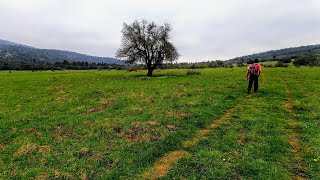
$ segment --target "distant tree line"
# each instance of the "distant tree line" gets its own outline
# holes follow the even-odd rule
[[[122,65],[102,63],[92,63],[81,61],[69,61],[65,60],[61,62],[46,62],[33,59],[26,61],[10,61],[0,58],[0,70],[60,70],[69,69],[75,70],[106,69],[125,70],[129,71],[144,70],[148,68],[144,64]],[[166,63],[159,65],[159,69],[191,69],[214,68],[218,68],[222,67],[227,68],[233,68],[235,64],[238,67],[243,67],[248,65],[246,64],[251,64],[254,60],[241,58],[234,63],[227,61],[223,61],[219,60],[202,62],[184,63]],[[274,57],[270,59],[262,59],[261,63],[262,62],[269,61],[277,61],[276,65],[269,65],[275,67],[288,67],[288,64],[291,63],[296,66],[320,66],[320,55],[311,52],[307,52],[302,54],[290,56]]]
[[[160,69],[195,69],[212,68],[218,68],[222,67],[229,68],[233,68],[233,64],[229,62],[225,61],[218,60],[214,61],[201,62],[185,63],[172,63],[164,64],[160,66]]]
[[[313,51],[307,51],[307,52],[295,55],[285,56],[281,55],[283,56],[276,57],[278,56],[273,56],[272,58],[266,59],[262,59],[259,61],[263,62],[274,61],[278,62],[273,66],[278,67],[288,67],[288,64],[291,63],[295,66],[297,67],[302,66],[320,66],[320,53]],[[253,59],[249,59],[245,60],[244,58],[239,58],[241,59],[237,59],[236,63],[238,67],[241,67],[245,65],[245,64],[249,64],[253,63]]]
[[[62,70],[66,69],[79,70],[100,69],[117,69],[119,70],[124,69],[125,65],[110,64],[104,63],[91,63],[80,61],[74,61],[72,62],[65,60],[61,62],[53,62],[55,63],[37,61],[31,62],[33,61],[15,61],[11,62],[1,61],[0,59],[0,70]]]
[[[65,60],[61,62],[49,63],[51,62],[33,61],[18,61],[8,62],[0,60],[0,70],[65,70],[77,70],[104,69],[127,70],[129,71],[144,70],[148,68],[143,64],[138,64],[128,65],[130,64],[122,65],[113,64],[99,63],[92,63],[77,61],[72,62]],[[218,60],[216,61],[199,62],[189,63],[165,63],[160,65],[158,69],[192,69],[213,68],[217,68],[222,67],[229,68],[233,68],[233,64],[229,62],[225,61]]]

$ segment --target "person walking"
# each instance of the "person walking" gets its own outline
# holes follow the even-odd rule
[[[257,59],[255,59],[253,64],[250,64],[246,73],[247,81],[249,77],[249,82],[247,94],[248,92],[249,94],[252,88],[253,83],[254,85],[254,92],[257,92],[258,90],[258,80],[260,73],[261,75],[262,70],[261,66],[258,62],[260,61]]]

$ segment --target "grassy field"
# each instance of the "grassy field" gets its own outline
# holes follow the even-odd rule
[[[200,69],[201,75],[186,75],[186,70],[173,70],[155,71],[155,77],[145,77],[146,72],[106,71],[8,72],[0,72],[0,179],[24,179],[28,178],[49,179],[55,178],[78,179],[191,179],[320,179],[320,68],[265,68],[260,78],[260,89],[258,93],[247,95],[246,90],[245,68]]]

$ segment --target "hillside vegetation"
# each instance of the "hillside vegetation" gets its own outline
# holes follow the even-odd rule
[[[94,63],[115,64],[124,64],[123,62],[118,60],[114,58],[104,57],[98,57],[67,51],[56,50],[46,49],[40,49],[3,40],[0,39],[0,69],[27,69],[31,66],[36,67],[53,64],[57,62],[61,62],[65,61],[72,62],[81,62]],[[2,68],[6,66],[8,68]]]
[[[272,61],[284,59],[302,59],[306,61],[313,58],[314,59],[318,59],[319,62],[320,60],[320,46],[319,44],[317,45],[312,45],[296,47],[286,48],[278,50],[273,50],[265,52],[248,55],[234,58],[229,60],[229,61],[234,63],[238,62],[242,60],[246,61],[253,60],[257,58],[258,58],[262,61]],[[309,65],[307,64],[300,64],[303,65]]]

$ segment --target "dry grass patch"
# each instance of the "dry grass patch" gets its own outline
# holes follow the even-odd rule
[[[51,149],[50,145],[46,145],[40,146],[34,143],[29,143],[24,146],[21,146],[19,150],[16,152],[14,154],[15,157],[19,157],[23,155],[29,154],[37,152],[43,154],[49,154],[51,150]]]
[[[96,107],[98,108],[93,108],[88,110],[86,113],[89,114],[103,111],[104,110],[106,109],[103,107]]]
[[[67,137],[70,137],[74,132],[75,131],[71,128],[66,127],[63,125],[58,125],[60,126],[56,126],[54,129],[55,133],[54,135],[57,140],[62,140]]]
[[[85,120],[83,124],[87,126],[89,126],[93,125],[93,122],[90,120],[86,120],[86,122]]]
[[[65,102],[66,100],[66,99],[62,97],[57,97],[59,98],[54,98],[50,100],[52,101]]]
[[[26,133],[30,133],[37,132],[37,129],[35,128],[25,128],[27,129],[23,129],[22,132]]]
[[[49,178],[49,175],[47,173],[43,172],[41,173],[37,176],[34,178],[37,180],[45,180]]]
[[[57,171],[59,170],[54,170],[53,178],[56,179],[75,179],[70,173],[62,172]]]
[[[83,105],[81,106],[79,106],[74,109],[80,110],[85,108],[85,106]]]
[[[101,99],[98,103],[102,105],[106,105],[113,104],[118,102],[118,100],[114,98],[109,98],[107,99]]]
[[[238,139],[237,139],[239,144],[243,146],[244,145],[247,143],[245,139],[245,137],[247,133],[245,130],[241,129],[239,132],[239,134]]]
[[[163,157],[154,164],[151,168],[146,170],[142,175],[142,178],[147,179],[158,179],[166,175],[171,168],[177,161],[186,156],[189,154],[188,152],[183,150],[178,150],[180,151],[175,151],[171,152]]]
[[[133,112],[139,112],[143,111],[143,108],[139,107],[134,107],[130,108],[130,111]]]
[[[38,152],[42,154],[49,154],[51,152],[51,148],[50,145],[42,145],[44,146],[40,146]]]
[[[37,151],[38,149],[38,145],[34,143],[29,143],[26,145],[21,147],[18,151],[13,154],[15,157],[19,157],[23,155],[30,154]]]
[[[136,143],[143,142],[148,142],[157,141],[163,139],[166,133],[170,131],[174,131],[178,129],[176,126],[170,125],[163,125],[159,122],[155,121],[151,121],[147,122],[136,122],[132,123],[130,127],[127,128],[122,131],[122,129],[116,127],[112,127],[116,132],[123,133],[124,139],[129,142],[138,142]]]
[[[169,117],[174,117],[178,119],[182,119],[180,120],[184,119],[190,115],[190,113],[188,112],[178,111],[172,112],[174,111],[166,111],[166,116]]]
[[[63,94],[68,94],[69,92],[64,91],[60,90],[55,93],[60,95]]]
[[[198,133],[191,139],[183,142],[183,146],[184,148],[188,148],[193,146],[197,144],[200,140],[208,135],[210,131],[209,129],[205,129],[198,131]]]
[[[149,97],[145,99],[144,102],[149,103],[155,103],[155,98],[153,97]]]

